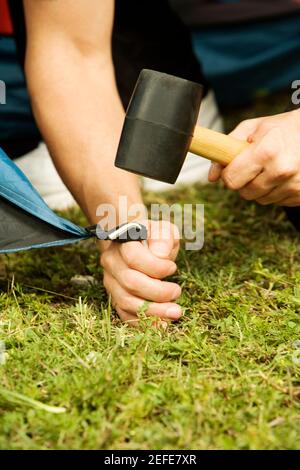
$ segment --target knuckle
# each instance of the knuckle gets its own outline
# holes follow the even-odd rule
[[[264,119],[259,125],[259,131],[263,133],[264,134],[268,132],[273,126],[273,125],[268,119]]]
[[[232,176],[225,173],[223,176],[223,180],[227,188],[233,190],[238,190],[239,188],[239,186],[236,180],[232,178]]]
[[[265,148],[261,155],[261,159],[263,163],[263,164],[267,165],[269,162],[273,162],[276,158],[277,157],[276,152],[272,149]]]
[[[271,161],[272,161],[277,157],[277,153],[275,148],[272,148],[269,144],[268,146],[265,142],[261,142],[257,147],[255,152],[254,153],[254,159],[255,159],[265,165]]]
[[[284,179],[288,179],[295,175],[296,171],[294,167],[290,166],[283,166],[276,169],[275,176],[278,178]]]
[[[254,182],[248,183],[246,187],[239,191],[240,195],[246,200],[252,201],[257,199],[259,196],[259,194],[265,194],[268,192],[268,188],[264,184],[253,181]]]
[[[130,301],[130,297],[128,296],[122,295],[117,301],[117,303],[118,307],[125,311],[129,309],[130,307],[131,302]]]
[[[134,292],[138,291],[139,285],[139,283],[138,278],[134,270],[129,269],[127,269],[122,272],[122,282],[123,286],[126,290],[130,292]]]
[[[124,244],[125,246],[122,245],[121,248],[121,252],[123,259],[128,267],[131,268],[134,266],[135,262],[135,256],[131,246],[128,246],[131,244]]]
[[[249,119],[251,118],[247,119],[246,119],[241,122],[241,123],[236,127],[241,129],[243,128],[248,129],[252,126],[255,121],[255,119]]]

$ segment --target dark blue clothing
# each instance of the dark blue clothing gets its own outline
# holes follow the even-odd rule
[[[0,39],[0,78],[6,83],[6,104],[0,105],[0,145],[9,155],[18,156],[23,154],[35,147],[40,139],[39,132],[35,124],[31,109],[30,102],[26,87],[24,75],[21,67],[17,59],[16,46],[13,38],[2,36]]]

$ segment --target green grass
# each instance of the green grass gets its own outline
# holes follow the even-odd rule
[[[136,330],[122,324],[111,310],[102,284],[97,252],[92,242],[57,249],[33,251],[1,257],[0,338],[6,345],[6,362],[0,366],[0,448],[19,449],[263,449],[298,449],[300,445],[300,265],[299,236],[285,219],[280,209],[264,208],[241,201],[237,195],[218,186],[199,187],[166,197],[169,202],[205,202],[206,219],[204,248],[198,252],[180,252],[178,273],[173,277],[184,287],[180,302],[184,309],[183,319],[164,331],[153,328],[147,320],[141,329]],[[75,273],[93,275],[99,283],[85,289],[72,286],[69,281]],[[68,215],[78,222],[84,223],[81,213],[74,211]]]

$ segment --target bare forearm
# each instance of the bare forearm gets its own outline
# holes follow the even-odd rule
[[[63,179],[91,221],[95,221],[96,207],[103,202],[117,205],[119,195],[126,195],[130,203],[141,201],[138,179],[134,176],[115,168],[113,164],[124,116],[124,112],[116,88],[113,70],[110,59],[99,54],[84,55],[80,51],[54,44],[52,54],[50,49],[46,56],[35,51],[29,51],[26,63],[26,71],[36,119],[45,139],[57,168]]]

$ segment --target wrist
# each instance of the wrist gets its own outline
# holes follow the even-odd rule
[[[139,178],[134,175],[115,168],[105,168],[104,165],[99,166],[99,159],[96,161],[90,162],[82,173],[80,184],[77,185],[77,190],[75,196],[88,219],[91,225],[97,224],[102,216],[102,219],[110,209],[115,215],[115,217],[107,217],[109,225],[113,224],[110,228],[120,224],[126,222],[130,219],[130,207],[136,204],[143,204],[140,186]],[[110,219],[115,219],[111,224]]]

